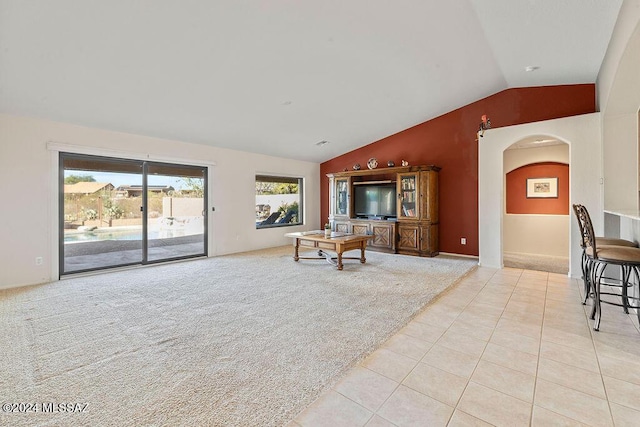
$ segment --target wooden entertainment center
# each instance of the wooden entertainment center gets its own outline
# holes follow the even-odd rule
[[[374,235],[373,239],[368,242],[368,249],[420,256],[434,256],[439,254],[438,225],[438,177],[439,167],[432,165],[407,166],[348,171],[327,174],[329,181],[329,220],[332,230],[338,232]],[[395,204],[395,210],[390,211]]]

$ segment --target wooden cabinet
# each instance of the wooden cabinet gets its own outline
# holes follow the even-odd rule
[[[396,253],[396,247],[397,221],[394,221],[357,219],[350,220],[333,220],[333,230],[340,232],[374,236],[375,237],[367,242],[367,248],[374,250]]]
[[[419,218],[420,214],[419,192],[420,188],[419,181],[419,173],[413,172],[408,173],[402,173],[398,174],[397,185],[398,198],[397,209],[397,215],[398,219],[415,219]]]
[[[398,253],[425,256],[436,256],[439,252],[438,246],[439,242],[438,229],[438,224],[433,224],[428,222],[406,221],[398,221],[398,240],[397,249]]]
[[[414,254],[424,256],[436,256],[439,252],[439,245],[438,226],[439,222],[438,205],[438,168],[432,167],[425,167],[414,171],[398,174],[397,186],[398,196],[397,211],[398,223],[398,252],[403,253]]]
[[[404,223],[400,223],[398,229],[398,252],[409,252],[417,254],[420,250],[420,228],[418,223],[412,222],[408,222]]]
[[[397,211],[398,220],[426,220],[434,223],[438,223],[438,170],[434,169],[411,172],[398,174],[397,187],[398,196]]]
[[[367,244],[369,248],[391,252],[396,252],[396,221],[372,220],[363,220],[355,219],[350,221],[350,232],[354,234],[365,234],[374,236],[373,240],[369,240]]]
[[[388,250],[396,253],[396,223],[371,223],[371,233],[375,238],[369,242],[371,246]]]
[[[329,220],[334,231],[358,234],[369,234],[374,236],[373,240],[369,241],[368,246],[372,249],[422,256],[436,256],[439,252],[438,175],[440,168],[431,166],[413,166],[382,168],[371,170],[348,171],[329,174]],[[397,221],[355,218],[353,204],[354,185],[377,183],[388,185],[394,181],[397,194],[396,207]]]

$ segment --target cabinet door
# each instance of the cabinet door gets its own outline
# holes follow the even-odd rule
[[[420,226],[421,241],[420,250],[422,255],[430,256],[434,256],[438,255],[439,251],[439,236],[438,234],[439,228],[437,224],[424,224]]]
[[[337,216],[349,216],[350,212],[350,205],[349,207],[350,197],[349,191],[350,183],[350,178],[335,178],[334,189],[335,201],[334,210],[333,214]]]
[[[371,246],[394,250],[394,240],[395,242],[394,229],[393,224],[371,224],[372,235],[374,236],[373,240],[370,240],[369,243]]]
[[[352,224],[352,230],[353,234],[365,235],[369,234],[369,225],[367,224]]]
[[[421,220],[427,220],[433,223],[438,223],[438,171],[423,171],[420,176],[421,188],[421,193],[420,197],[421,203]]]
[[[419,173],[402,173],[398,174],[397,185],[398,198],[397,211],[397,215],[398,219],[417,219],[420,215],[420,205],[419,201],[420,197],[420,191]]]
[[[349,231],[349,222],[347,221],[335,221],[335,231],[337,232],[348,233]]]
[[[399,235],[398,246],[398,250],[403,251],[401,250],[416,252],[420,252],[420,228],[418,224],[398,224],[398,231]]]

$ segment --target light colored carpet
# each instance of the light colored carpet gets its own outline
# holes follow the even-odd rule
[[[0,292],[0,388],[3,402],[88,403],[84,413],[0,413],[0,425],[87,425],[96,426],[159,425],[283,425],[314,400],[322,390],[334,383],[348,368],[368,354],[413,317],[428,302],[475,266],[476,260],[449,257],[423,258],[367,252],[367,265],[348,259],[342,272],[323,261],[292,261],[292,247],[286,247],[64,280],[56,283]]]
[[[563,274],[568,274],[569,270],[569,257],[561,257],[533,254],[507,252],[503,252],[503,263],[505,267],[542,271]]]

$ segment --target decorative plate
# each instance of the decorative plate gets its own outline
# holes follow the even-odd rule
[[[370,169],[374,169],[378,167],[378,163],[376,158],[370,158],[367,163],[368,168]]]

